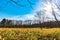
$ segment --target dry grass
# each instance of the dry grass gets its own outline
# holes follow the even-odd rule
[[[13,40],[11,39],[18,40],[22,40],[20,39],[25,40],[34,40],[32,39],[36,40],[58,40],[56,39],[60,40],[60,28],[41,28],[43,29],[39,28],[0,28],[0,39],[2,35],[2,39],[0,40],[5,39],[3,40]],[[19,38],[22,37],[21,39]],[[11,35],[11,33],[12,33],[12,34]],[[8,38],[9,38],[10,39],[8,39]],[[40,38],[42,39],[39,39]],[[49,38],[50,38],[51,39],[49,39]],[[53,38],[54,39],[52,39],[52,38]]]
[[[60,28],[41,28],[43,29],[39,28],[0,28],[0,31],[9,30],[7,31],[18,30],[24,32],[26,31],[30,32],[34,32],[32,31],[37,32],[41,32],[46,35],[49,34],[55,33],[56,31],[56,33],[59,32],[60,32]]]

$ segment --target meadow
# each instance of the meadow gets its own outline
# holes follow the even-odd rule
[[[43,29],[39,28],[0,28],[0,40],[60,40],[60,28],[41,28]]]

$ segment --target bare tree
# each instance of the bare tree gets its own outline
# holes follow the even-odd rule
[[[50,0],[50,1],[52,8],[51,8],[52,10],[52,14],[54,17],[57,22],[59,20],[57,19],[55,14],[57,13],[54,11],[53,4],[52,0]]]
[[[53,15],[55,20],[58,21],[57,16],[59,16],[60,18],[60,15],[56,12],[54,11],[54,7],[53,2],[60,11],[60,6],[56,3],[51,0],[46,0],[45,2],[47,3],[48,1],[51,5],[52,14],[51,12],[52,16]],[[40,13],[37,13],[37,17],[41,19],[40,17],[43,16],[40,14],[42,14],[40,10]],[[44,12],[44,11],[43,10],[43,12]],[[43,17],[43,19],[44,19],[44,18]]]
[[[53,2],[60,11],[60,6],[55,2],[52,1],[54,0],[51,0],[49,1],[52,7],[51,10],[52,8],[52,14],[54,17],[56,21],[58,21],[57,16],[57,14],[60,18],[60,15],[56,12],[54,11]]]
[[[36,17],[37,17],[40,22],[40,23],[44,22],[44,16],[45,18],[44,14],[45,16],[45,11],[44,10],[40,10],[40,12],[39,10],[35,16]]]

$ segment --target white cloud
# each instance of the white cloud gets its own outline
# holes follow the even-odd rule
[[[34,18],[34,14],[26,14],[28,15],[23,15],[25,16],[21,17],[21,19],[26,20],[34,20],[35,16]]]
[[[23,15],[19,16],[19,15],[8,18],[6,19],[15,20],[24,20],[22,21],[27,20],[35,20],[36,19],[34,15],[36,14],[25,14],[27,15]]]

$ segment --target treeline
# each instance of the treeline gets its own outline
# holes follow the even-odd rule
[[[45,22],[37,24],[32,24],[26,25],[22,25],[22,22],[19,23],[21,24],[15,23],[17,24],[13,24],[12,20],[4,19],[0,22],[0,28],[49,28],[60,27],[60,21],[56,22],[58,21],[53,21]]]

